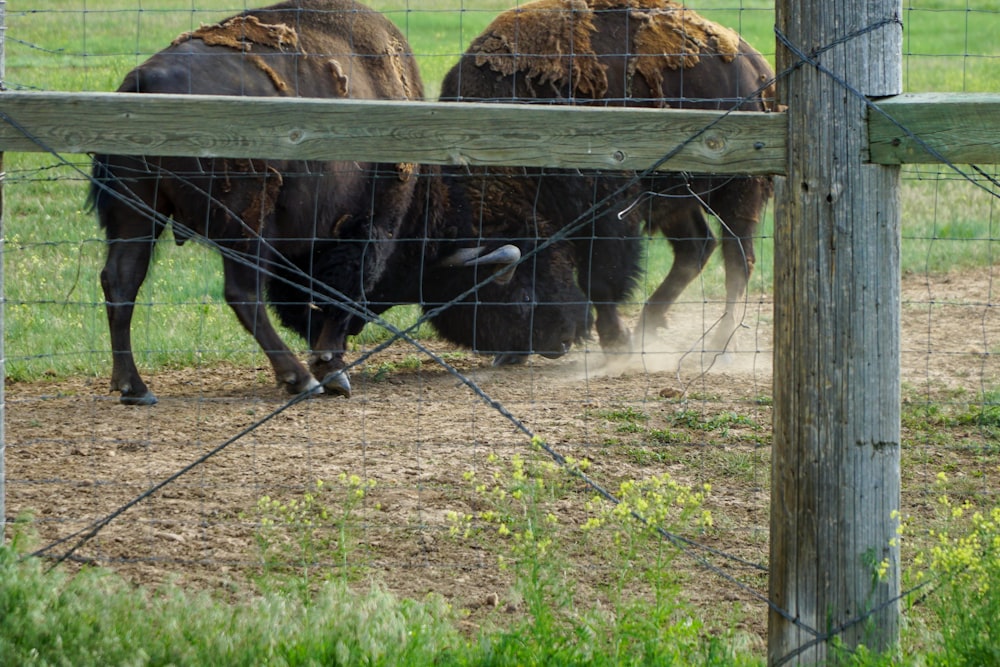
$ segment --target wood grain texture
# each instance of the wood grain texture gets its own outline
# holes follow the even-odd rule
[[[869,121],[870,160],[881,164],[939,163],[944,160],[959,164],[1000,164],[1000,94],[925,93],[900,95],[876,102],[878,111],[871,111]]]
[[[868,164],[867,98],[898,93],[901,26],[890,21],[874,31],[863,28],[900,15],[894,2],[845,0],[793,3],[783,0],[778,7],[778,28],[794,48],[778,48],[778,71],[797,65],[801,54],[813,58],[780,82],[779,95],[788,108],[789,137],[786,176],[777,180],[775,222],[775,334],[770,593],[768,656],[770,664],[837,664],[839,657],[828,640],[835,633],[847,648],[863,644],[877,651],[890,647],[898,640],[898,552],[893,511],[899,508],[900,376],[900,221],[898,168]],[[883,559],[888,564],[885,578],[875,575]]]
[[[728,114],[708,111],[487,104],[474,105],[383,101],[98,93],[4,93],[0,95],[0,150],[246,157],[497,165],[643,170],[675,151],[662,170],[747,174],[780,173],[783,169],[786,131],[783,114],[744,112]]]

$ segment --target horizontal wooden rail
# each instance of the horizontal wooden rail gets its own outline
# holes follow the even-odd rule
[[[546,105],[480,104],[141,94],[40,92],[1,92],[0,97],[0,151],[137,154],[254,157],[482,165],[516,165],[557,168],[644,169],[671,155],[658,169],[700,173],[785,174],[787,124],[783,114]],[[879,101],[869,117],[869,161],[884,164],[951,162],[985,164],[1000,163],[1000,94],[905,94]]]
[[[943,159],[957,164],[1000,164],[1000,94],[927,93],[899,95],[876,102],[881,113],[873,111],[869,113],[869,139],[870,161],[880,164],[937,163]]]
[[[516,165],[559,168],[646,169],[671,152],[678,152],[661,168],[672,171],[760,174],[783,172],[786,128],[782,114],[615,108],[341,100],[103,93],[3,92],[0,96],[0,151],[12,151],[253,157],[481,165]]]

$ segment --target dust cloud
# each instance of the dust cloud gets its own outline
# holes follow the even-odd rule
[[[572,371],[567,369],[567,381],[642,374],[659,375],[661,380],[668,380],[666,394],[684,395],[695,380],[710,375],[751,376],[758,382],[768,382],[772,373],[773,331],[771,305],[763,303],[749,305],[725,350],[713,349],[713,336],[721,315],[716,304],[681,304],[672,309],[668,326],[657,329],[655,336],[634,334],[630,352],[604,352],[597,341],[592,341],[573,353]]]

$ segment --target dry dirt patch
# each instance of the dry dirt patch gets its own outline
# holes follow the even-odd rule
[[[458,377],[400,343],[372,358],[352,375],[356,394],[349,400],[323,398],[286,407],[286,396],[272,385],[267,369],[224,366],[162,371],[148,375],[161,403],[149,408],[123,407],[106,390],[106,378],[74,378],[7,386],[6,422],[7,510],[11,517],[30,511],[42,545],[72,535],[232,439],[218,453],[127,511],[74,553],[76,557],[108,565],[135,582],[150,584],[171,580],[197,588],[244,581],[259,561],[254,510],[260,497],[297,498],[318,479],[335,480],[343,473],[376,482],[359,511],[355,563],[398,594],[418,597],[436,591],[471,612],[472,623],[506,608],[509,579],[489,549],[448,537],[448,512],[473,513],[481,509],[465,472],[490,470],[490,453],[508,461],[514,453],[534,456],[526,430],[539,436],[561,453],[589,460],[591,477],[613,491],[622,480],[668,473],[686,485],[712,484],[707,506],[716,516],[715,527],[694,539],[750,563],[767,564],[771,370],[771,305],[768,297],[753,297],[736,353],[721,361],[697,352],[698,335],[715,304],[689,304],[675,314],[665,342],[628,358],[605,359],[595,346],[556,361],[539,360],[522,367],[492,368],[488,360],[431,343],[431,347],[513,417],[509,418],[483,401]],[[908,276],[903,291],[903,379],[910,396],[950,400],[1000,386],[1000,316],[989,270],[941,277]],[[686,596],[708,615],[724,621],[739,603],[751,635],[763,636],[767,609],[755,595],[766,595],[766,574],[736,561],[709,555],[709,560],[745,585],[741,588],[687,557],[682,557]],[[918,464],[904,454],[904,509],[917,514],[926,510],[936,469],[945,461],[984,489],[997,488],[996,460],[982,457],[984,436],[973,428],[961,435],[962,448],[923,442]],[[562,524],[571,529],[587,519],[583,504],[593,491],[576,486],[554,502]],[[610,567],[596,554],[579,554],[582,581]],[[242,437],[235,437],[275,411],[274,416]],[[630,410],[642,418],[620,420]],[[62,553],[72,541],[52,550]]]

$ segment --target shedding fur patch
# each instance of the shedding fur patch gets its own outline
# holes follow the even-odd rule
[[[298,35],[295,30],[284,24],[263,24],[255,15],[233,17],[221,23],[201,26],[196,30],[181,34],[172,42],[173,46],[192,39],[198,39],[210,46],[222,46],[249,53],[255,44],[282,51],[287,48],[298,49],[299,44]],[[269,78],[277,90],[283,93],[289,90],[287,82],[258,55],[252,55],[248,58]]]
[[[388,41],[385,52],[389,57],[389,61],[395,78],[402,84],[403,99],[412,99],[423,96],[418,83],[415,87],[409,76],[409,69],[405,57],[407,50],[404,44],[394,37],[391,37]]]
[[[334,83],[336,94],[341,97],[347,97],[349,89],[349,80],[339,62],[335,59],[330,58],[327,63],[332,78]]]
[[[212,46],[224,46],[243,51],[250,51],[255,44],[272,48],[280,51],[288,47],[298,49],[298,36],[295,30],[284,24],[264,24],[255,15],[233,17],[221,23],[201,26],[196,30],[184,33],[177,37],[171,45],[175,45],[191,39],[199,39]]]
[[[741,41],[737,32],[707,19],[671,0],[589,0],[594,11],[629,11],[630,19],[638,23],[630,51],[635,54],[629,61],[629,79],[639,72],[656,96],[663,96],[663,71],[668,70],[689,69],[698,65],[702,55],[710,54],[720,56],[724,62],[731,62],[738,54]]]
[[[284,93],[289,91],[290,87],[286,81],[258,55],[252,55],[248,57],[269,79],[278,91]]]
[[[716,54],[721,56],[725,62],[731,62],[739,52],[740,38],[737,32],[703,18],[692,11],[670,2],[649,2],[648,6],[633,12],[633,16],[643,21],[635,36],[635,52],[650,65],[638,68],[645,74],[647,69],[660,69],[664,67],[671,69],[690,68],[698,64],[701,54]]]
[[[668,2],[659,7],[640,10],[633,14],[644,22],[636,32],[634,48],[637,55],[629,63],[630,74],[639,73],[645,80],[656,97],[663,97],[664,70],[693,69],[699,62],[702,54],[719,54],[725,62],[732,62],[739,50],[740,38],[736,32],[703,18],[694,12]]]
[[[407,183],[418,170],[418,165],[415,163],[397,163],[396,166],[397,176],[400,182]]]
[[[469,53],[475,55],[476,66],[486,65],[504,77],[520,73],[529,81],[529,85],[548,85],[557,91],[568,86],[572,86],[572,92],[600,99],[607,90],[607,79],[604,66],[600,64],[592,49],[590,36],[595,30],[591,8],[584,0],[538,0],[522,7],[501,13],[471,46]]]
[[[261,235],[265,221],[273,215],[283,182],[283,178],[280,172],[263,160],[255,159],[234,159],[223,163],[226,170],[226,181],[230,189],[229,172],[240,174],[240,184],[252,182],[259,187],[247,188],[251,197],[240,215],[244,224],[243,233],[246,238],[255,238]],[[241,174],[257,174],[251,179]]]

